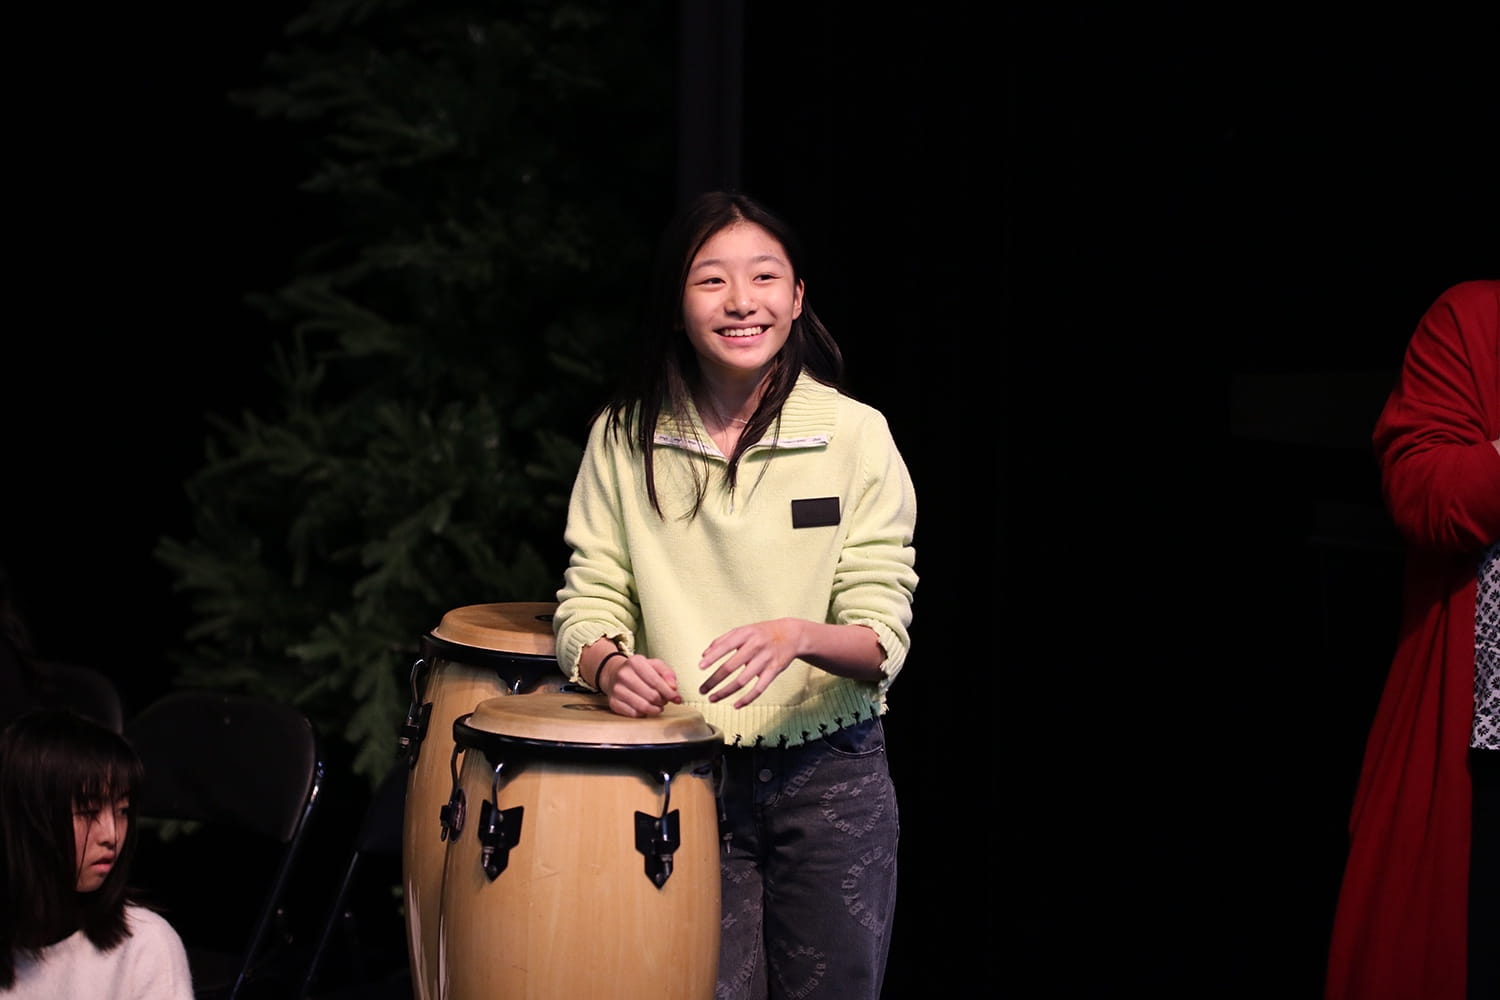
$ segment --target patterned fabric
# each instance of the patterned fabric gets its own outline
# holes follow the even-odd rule
[[[1476,649],[1474,687],[1475,709],[1470,746],[1481,749],[1500,750],[1500,542],[1488,549],[1481,563],[1476,590],[1476,614],[1475,621]]]
[[[878,719],[870,719],[786,749],[773,746],[727,748],[723,757],[721,886],[722,930],[715,1000],[815,997],[821,1000],[875,1000],[881,996],[897,894],[898,808],[886,756],[884,728]]]

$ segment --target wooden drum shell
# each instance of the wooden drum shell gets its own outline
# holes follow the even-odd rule
[[[490,697],[560,689],[565,681],[556,663],[551,617],[557,606],[549,601],[469,605],[448,611],[438,626],[423,638],[421,666],[427,668],[421,698],[430,708],[421,742],[414,747],[403,818],[403,884],[408,952],[415,1000],[437,1000],[439,979],[438,931],[447,844],[440,814],[453,792],[453,722]]]
[[[463,758],[460,780],[467,816],[447,852],[439,932],[440,1000],[554,1000],[565,997],[598,997],[613,1000],[712,1000],[717,976],[721,912],[718,814],[714,763],[722,747],[718,732],[693,711],[677,706],[656,719],[630,719],[609,713],[605,699],[593,694],[539,693],[524,699],[526,717],[512,710],[521,699],[492,699],[454,727]],[[661,816],[666,795],[668,812],[678,812],[678,838],[669,875],[659,888],[647,874],[645,856],[636,845],[636,813]],[[493,881],[483,869],[477,832],[486,799],[505,810],[521,807],[519,836]],[[664,767],[651,756],[676,744],[673,760]],[[653,771],[676,769],[668,789]],[[550,712],[558,724],[544,733],[536,728]],[[498,799],[495,793],[494,764],[501,764]],[[567,717],[591,719],[599,729]]]

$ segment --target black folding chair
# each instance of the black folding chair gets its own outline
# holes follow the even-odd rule
[[[145,761],[145,784],[132,804],[143,829],[133,879],[176,927],[188,951],[197,1000],[289,995],[300,979],[302,961],[287,914],[292,874],[324,781],[325,766],[315,728],[301,711],[269,698],[207,690],[181,690],[163,696],[126,721],[125,734]]]
[[[325,1000],[398,998],[409,1000],[413,996],[409,969],[406,961],[405,924],[399,906],[372,907],[355,898],[354,890],[364,881],[399,890],[403,844],[403,820],[410,769],[404,759],[391,769],[371,796],[350,847],[343,878],[327,911],[298,998],[321,998]],[[340,959],[336,968],[329,967],[328,957]],[[336,938],[339,947],[329,954]]]

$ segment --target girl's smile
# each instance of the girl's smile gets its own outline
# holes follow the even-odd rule
[[[760,380],[788,339],[793,321],[801,314],[803,290],[779,241],[758,225],[744,222],[719,230],[702,245],[689,268],[682,304],[684,326],[708,380],[751,386]]]

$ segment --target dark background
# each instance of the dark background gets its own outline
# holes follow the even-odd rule
[[[915,646],[887,717],[903,821],[902,887],[887,994],[944,986],[1035,996],[1117,996],[1125,984],[1168,992],[1316,996],[1342,858],[1343,823],[1395,629],[1401,555],[1381,509],[1367,437],[1411,331],[1426,305],[1455,281],[1497,276],[1495,18],[1429,4],[1388,16],[1220,7],[1215,15],[1070,4],[978,15],[750,1],[743,54],[742,182],[798,222],[820,270],[812,299],[847,351],[853,390],[886,410],[915,479],[921,504]],[[188,621],[151,549],[189,523],[180,483],[201,464],[207,412],[233,413],[265,391],[270,336],[239,300],[282,279],[300,247],[294,185],[304,167],[225,96],[251,82],[293,4],[183,10],[107,9],[82,24],[29,21],[37,57],[22,67],[13,145],[12,314],[6,339],[4,534],[0,554],[44,653],[108,671],[134,710],[169,686],[166,657]],[[676,60],[674,38],[652,57]]]

